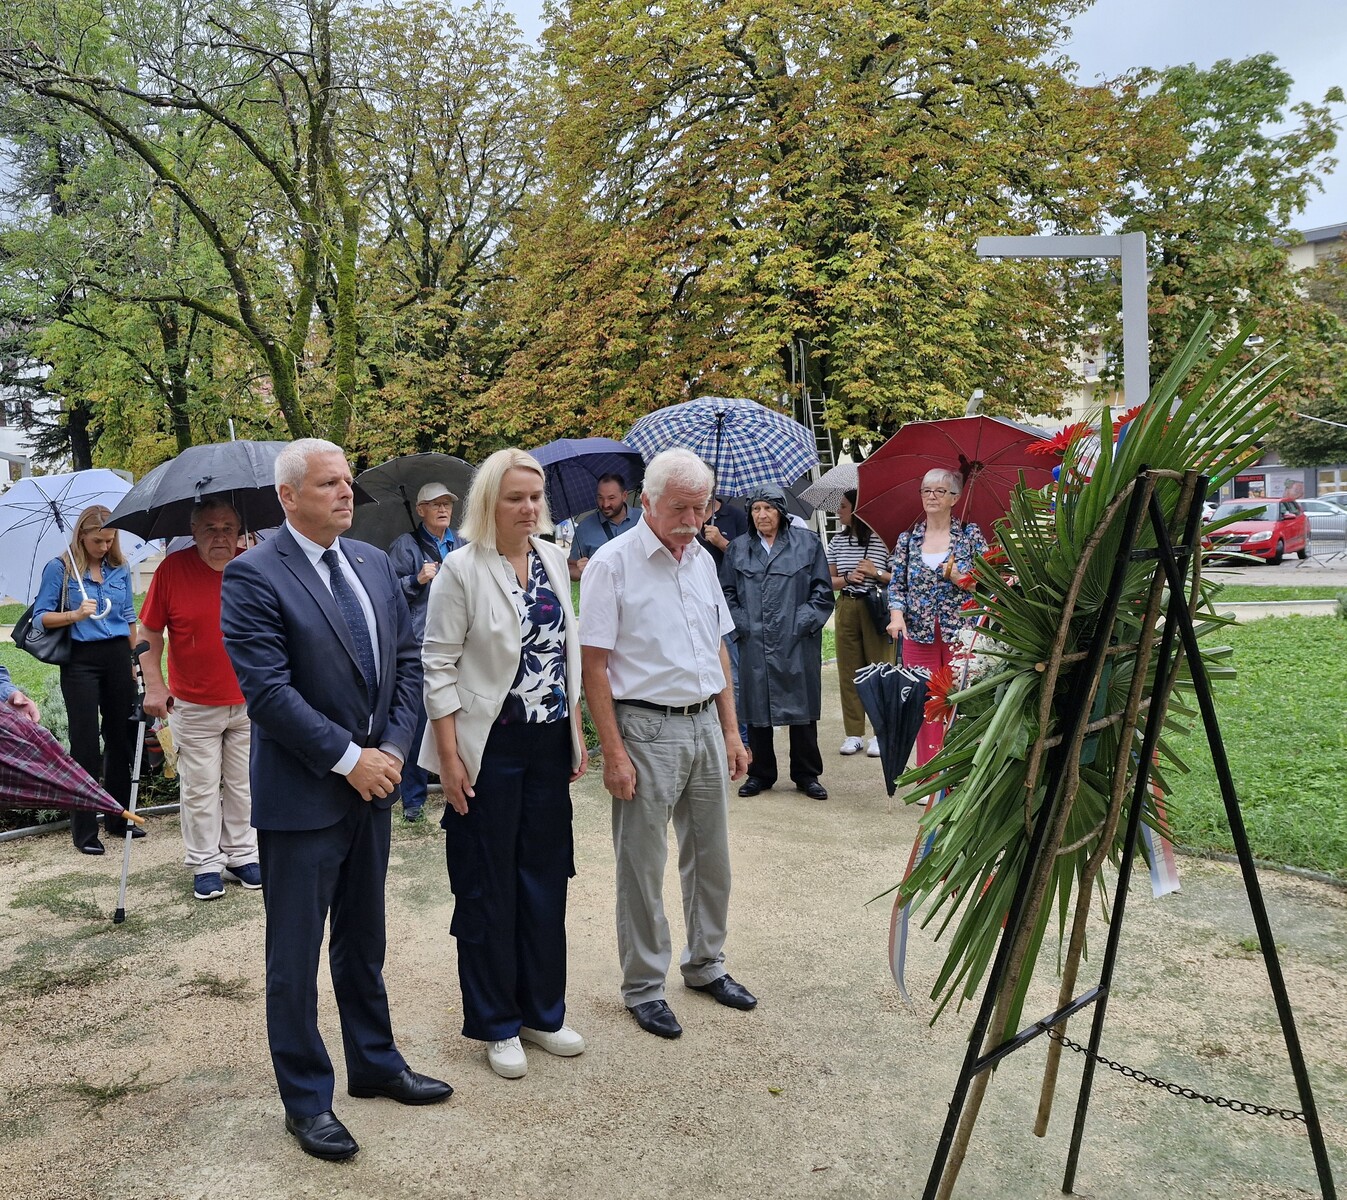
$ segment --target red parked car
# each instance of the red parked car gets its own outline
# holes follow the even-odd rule
[[[1309,556],[1309,522],[1301,507],[1294,499],[1242,499],[1225,501],[1219,505],[1211,520],[1215,523],[1236,515],[1240,518],[1203,539],[1203,548],[1215,554],[1226,553],[1258,557],[1273,564],[1281,564],[1287,552],[1295,552],[1302,560]]]

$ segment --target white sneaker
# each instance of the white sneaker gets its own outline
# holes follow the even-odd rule
[[[489,1043],[487,1047],[487,1059],[491,1068],[497,1075],[507,1079],[522,1078],[527,1072],[527,1062],[520,1038],[516,1037]]]
[[[853,755],[861,751],[864,746],[864,742],[863,738],[854,736],[847,736],[841,744],[839,751],[841,755],[848,756]]]
[[[519,1036],[521,1040],[538,1046],[554,1056],[569,1057],[581,1054],[585,1048],[584,1038],[572,1029],[564,1025],[560,1030],[548,1032],[522,1027]]]
[[[867,751],[867,756],[871,758],[877,758],[881,756],[881,751],[877,737],[872,737],[869,741]]]

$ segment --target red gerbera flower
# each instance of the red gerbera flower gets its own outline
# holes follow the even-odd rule
[[[980,601],[976,597],[971,597],[961,605],[960,611],[965,612],[971,612],[979,610],[982,606]]]
[[[1115,441],[1120,434],[1123,428],[1137,417],[1144,407],[1144,404],[1139,404],[1128,410],[1114,421],[1113,428],[1113,436]]]
[[[1093,428],[1088,422],[1082,421],[1067,426],[1051,438],[1041,440],[1027,447],[1025,452],[1044,456],[1061,455],[1077,440],[1094,432]]]
[[[1006,557],[1006,553],[1003,547],[998,544],[992,544],[982,555],[983,560],[992,565],[997,565],[1005,561]]]
[[[927,682],[927,697],[924,708],[924,719],[929,722],[944,721],[954,712],[953,707],[948,700],[949,694],[957,689],[952,667],[946,666],[932,673]]]

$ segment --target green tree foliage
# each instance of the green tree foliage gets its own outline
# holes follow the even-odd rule
[[[549,186],[521,243],[520,349],[492,396],[522,423],[526,407],[550,433],[588,409],[604,433],[656,405],[707,389],[768,398],[802,385],[827,398],[830,425],[842,436],[869,439],[915,417],[962,411],[969,391],[983,386],[993,411],[1053,409],[1065,382],[1061,354],[1073,331],[1056,272],[1042,266],[981,264],[971,250],[980,233],[1092,229],[1114,201],[1123,134],[1118,101],[1109,89],[1077,87],[1053,53],[1077,4],[1046,1],[1010,7],[776,0],[724,4],[693,0],[659,6],[579,0],[555,15],[545,41],[560,86],[560,114],[549,132]]]

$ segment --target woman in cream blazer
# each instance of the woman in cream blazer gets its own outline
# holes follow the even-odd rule
[[[465,1036],[486,1042],[488,1063],[501,1077],[516,1078],[527,1072],[523,1041],[564,1057],[581,1053],[584,1039],[565,1025],[566,946],[564,921],[568,880],[574,872],[569,784],[585,772],[587,758],[581,731],[579,638],[565,553],[538,536],[548,523],[542,467],[522,450],[502,450],[486,459],[474,479],[461,532],[469,544],[448,554],[430,587],[423,653],[426,709],[430,724],[418,761],[441,777],[445,793],[446,860],[455,904],[450,930],[457,940]]]

